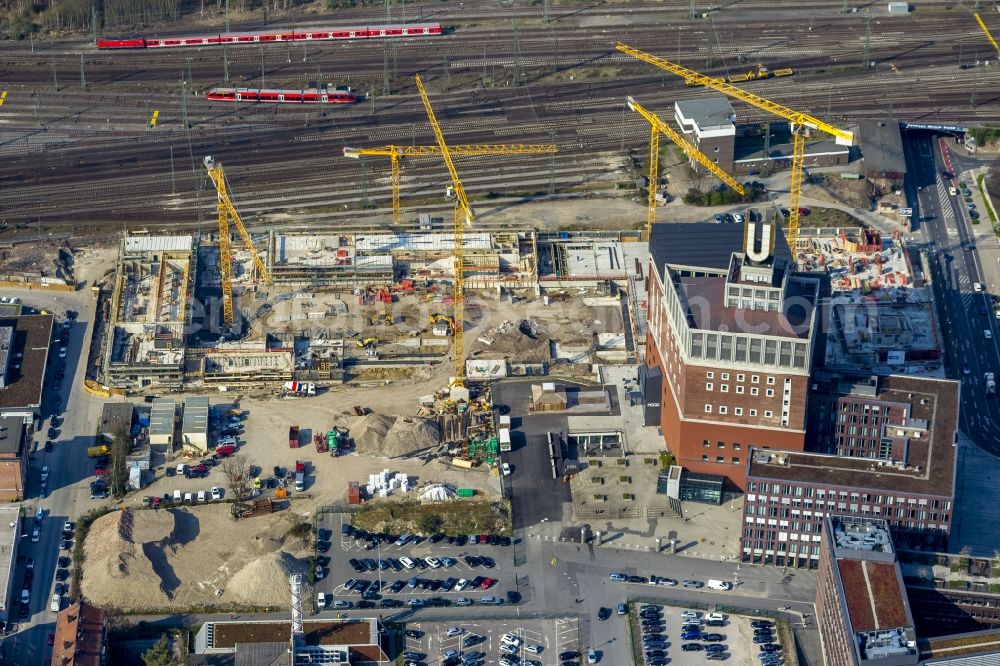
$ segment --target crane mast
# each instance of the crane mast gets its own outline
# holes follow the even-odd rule
[[[678,146],[689,157],[697,161],[731,188],[742,196],[745,192],[744,187],[702,153],[694,146],[652,112],[640,105],[633,97],[629,96],[627,102],[629,108],[643,116],[651,125],[650,157],[650,182],[647,223],[647,238],[656,219],[655,204],[655,190],[658,180],[659,135],[662,133]]]
[[[205,156],[204,165],[217,191],[218,198],[217,205],[219,233],[220,263],[224,324],[227,329],[232,329],[234,324],[232,285],[232,255],[229,222],[231,218],[252,257],[255,266],[259,276],[265,284],[270,283],[270,275],[241,219],[228,193],[228,186],[222,165],[214,161],[211,156]]]
[[[431,105],[420,76],[416,74],[415,81],[429,121],[433,129],[440,151],[448,170],[452,182],[455,209],[454,226],[454,360],[455,374],[451,388],[464,388],[465,372],[464,349],[464,228],[465,224],[471,225],[475,218],[470,206],[462,183],[452,160],[450,152]],[[461,219],[463,213],[465,220]]]
[[[393,217],[393,224],[399,224],[401,216],[400,195],[400,158],[405,157],[441,156],[440,146],[402,146],[390,145],[376,148],[355,148],[347,147],[343,148],[344,156],[357,159],[363,156],[389,156],[391,163],[391,174]],[[469,145],[449,146],[452,155],[467,156],[502,155],[552,154],[558,152],[557,147],[549,144],[535,145],[513,144],[487,144],[483,145]]]
[[[800,212],[801,190],[806,128],[822,131],[835,137],[838,144],[845,145],[853,144],[853,133],[836,127],[805,113],[802,113],[727,83],[720,79],[709,77],[664,59],[631,47],[619,42],[615,47],[619,51],[676,75],[691,83],[708,87],[768,112],[788,120],[793,134],[793,151],[789,211],[788,241],[794,259],[796,252]]]
[[[1000,45],[992,35],[979,13],[975,13],[974,15],[980,27],[992,45],[996,50],[999,56],[1000,54]]]

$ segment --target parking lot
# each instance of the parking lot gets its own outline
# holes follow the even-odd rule
[[[581,653],[578,621],[574,618],[540,620],[511,620],[424,622],[406,623],[404,663],[411,662],[431,666],[446,663],[449,658],[454,662],[496,665],[506,656],[513,663],[523,666],[555,666],[561,663],[560,655],[568,652]],[[504,635],[515,637],[516,641],[509,638],[504,642]],[[511,646],[503,650],[504,645]]]
[[[449,543],[447,538],[422,539],[399,546],[394,542],[375,543],[343,534],[343,526],[349,523],[351,515],[346,513],[323,513],[318,519],[318,540],[324,577],[316,582],[315,589],[331,597],[325,608],[343,610],[369,607],[480,606],[501,607],[520,601],[513,573],[513,548],[499,544]],[[351,565],[351,560],[368,560],[377,565],[374,570],[359,572]],[[349,580],[361,581],[369,588],[363,592],[357,589],[347,589]],[[411,567],[405,566],[408,559],[415,564]],[[479,578],[479,585],[472,585]]]
[[[762,638],[755,641],[755,632],[767,632],[764,628],[755,629],[750,622],[769,622],[769,618],[756,618],[723,613],[710,615],[706,612],[671,606],[651,605],[661,612],[643,610],[650,608],[649,604],[633,603],[629,609],[633,632],[632,636],[636,663],[657,666],[668,664],[672,666],[691,666],[713,661],[742,666],[760,666],[766,662],[770,666],[784,665],[783,650],[789,648],[779,640],[780,628],[772,624],[772,638],[768,641]],[[765,660],[760,657],[760,644],[778,645],[783,649],[774,649],[772,657]]]

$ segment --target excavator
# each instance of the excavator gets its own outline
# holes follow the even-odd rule
[[[369,337],[367,338],[363,338],[356,341],[356,346],[359,348],[369,348],[373,347],[378,343],[378,339],[374,337]]]
[[[443,337],[448,335],[452,332],[453,322],[452,318],[447,316],[436,313],[429,315],[429,321],[432,326],[432,331],[435,335]]]

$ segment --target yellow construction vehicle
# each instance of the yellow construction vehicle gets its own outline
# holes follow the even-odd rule
[[[659,165],[659,134],[664,134],[676,144],[687,155],[698,162],[715,175],[740,195],[744,195],[744,187],[713,162],[657,116],[643,107],[633,97],[627,97],[627,103],[629,108],[643,116],[651,125],[651,136],[649,154],[650,183],[649,190],[647,222],[647,239],[651,232],[656,216],[656,186],[659,181],[658,169]]]
[[[232,287],[231,281],[232,271],[231,239],[228,220],[232,219],[252,258],[260,279],[266,284],[270,282],[270,275],[228,194],[228,184],[221,164],[214,161],[211,156],[205,156],[204,165],[216,188],[218,197],[217,207],[219,230],[220,264],[224,325],[231,330],[234,324]]]
[[[382,317],[385,324],[390,326],[394,325],[394,321],[393,317],[391,313],[387,311],[384,311]]]
[[[359,348],[369,348],[374,346],[378,343],[378,339],[373,337],[369,337],[367,338],[363,338],[356,341],[356,346]]]
[[[415,82],[430,123],[452,182],[452,191],[454,206],[454,308],[453,317],[454,351],[453,357],[455,374],[451,384],[452,396],[466,401],[469,392],[465,390],[464,327],[464,307],[465,303],[464,286],[465,271],[464,256],[464,231],[465,223],[471,225],[475,218],[463,186],[453,162],[443,134],[437,120],[420,76],[416,74]]]
[[[796,71],[792,68],[781,68],[772,70],[761,64],[757,64],[753,70],[731,76],[728,76],[722,79],[728,83],[738,83],[762,79],[792,76]],[[685,83],[689,86],[700,86],[704,83],[693,79],[687,79]]]
[[[709,77],[666,60],[623,44],[618,43],[616,49],[631,56],[672,73],[686,80],[690,80],[742,101],[763,110],[788,120],[791,126],[793,135],[793,156],[792,163],[787,241],[792,253],[793,259],[797,256],[797,245],[803,172],[806,132],[810,130],[817,130],[834,136],[839,145],[853,145],[854,133],[833,126],[810,115],[799,112],[729,84],[720,79]]]
[[[429,316],[429,320],[432,326],[432,333],[437,336],[442,337],[449,335],[453,328],[453,322],[452,318],[436,313]]]
[[[440,146],[403,146],[389,145],[384,147],[366,148],[343,147],[344,157],[358,159],[363,156],[389,156],[391,161],[391,175],[393,218],[393,224],[399,224],[401,212],[400,199],[400,157],[411,157],[441,156]],[[464,156],[553,154],[559,151],[555,145],[492,144],[472,145],[449,146],[450,154]]]
[[[445,315],[435,313],[430,315],[429,316],[429,323],[433,325],[439,323],[443,323],[449,326],[451,326],[453,323],[451,318]]]

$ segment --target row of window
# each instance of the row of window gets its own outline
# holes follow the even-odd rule
[[[719,387],[721,393],[729,393],[729,384],[721,384]],[[735,394],[744,394],[744,387],[738,384],[735,388]],[[714,391],[714,384],[711,382],[707,382],[705,386],[707,392]],[[759,389],[756,387],[750,387],[750,395],[755,396],[759,395]],[[765,393],[766,397],[774,397],[775,393],[774,389],[768,388]]]
[[[732,446],[732,450],[736,451],[740,451],[742,448],[742,444],[733,442]],[[726,448],[726,443],[722,441],[717,441],[717,448],[721,450]],[[703,448],[710,448],[711,444],[710,440],[705,439],[703,442]]]
[[[717,464],[726,464],[725,456],[716,456],[714,463]],[[733,456],[731,459],[731,464],[736,465],[741,464],[741,459],[737,456]],[[707,463],[712,463],[708,454],[702,456],[702,462]]]
[[[727,372],[722,372],[720,378],[723,381],[730,381],[731,374]],[[750,381],[754,384],[760,384],[760,375],[751,375]],[[775,385],[775,377],[771,376],[766,376],[766,385]],[[740,382],[746,381],[744,373],[737,373],[735,381]],[[715,371],[706,371],[706,379],[715,379]]]
[[[845,501],[890,505],[897,504],[928,506],[933,509],[951,510],[951,501],[934,499],[908,497],[859,492],[850,492],[839,490],[816,488],[809,486],[791,485],[750,480],[747,484],[748,501],[755,501],[754,493],[761,493],[760,501],[767,499],[766,494],[802,497],[810,498],[815,497],[823,499],[827,498]],[[779,497],[770,497],[771,502],[777,502]]]
[[[721,415],[728,415],[729,411],[728,406],[724,405],[719,405],[717,411],[717,413]],[[744,412],[743,407],[733,407],[733,416],[742,416]],[[705,404],[704,408],[706,414],[712,414],[714,408],[712,404]],[[751,407],[748,411],[748,415],[755,418],[758,414],[758,410]],[[773,410],[764,410],[763,414],[764,418],[773,418]]]
[[[785,507],[747,504],[745,508],[745,516],[757,516],[766,518],[785,519],[794,519],[793,531],[811,532],[810,524],[816,525],[816,531],[819,531],[819,522],[823,517],[823,510],[832,513],[841,512],[848,512],[855,515],[859,514],[863,516],[877,516],[889,519],[908,519],[936,523],[947,523],[950,517],[948,513],[939,513],[935,511],[931,511],[900,508],[892,509],[875,506],[864,505],[860,506],[829,502],[824,506],[822,502],[817,502],[816,506],[807,508],[807,510],[815,509],[816,513],[811,516],[800,516],[799,511]],[[804,522],[805,529],[799,530],[797,517],[810,522]],[[927,527],[935,530],[935,525],[931,524]],[[707,456],[702,456],[704,461]]]

